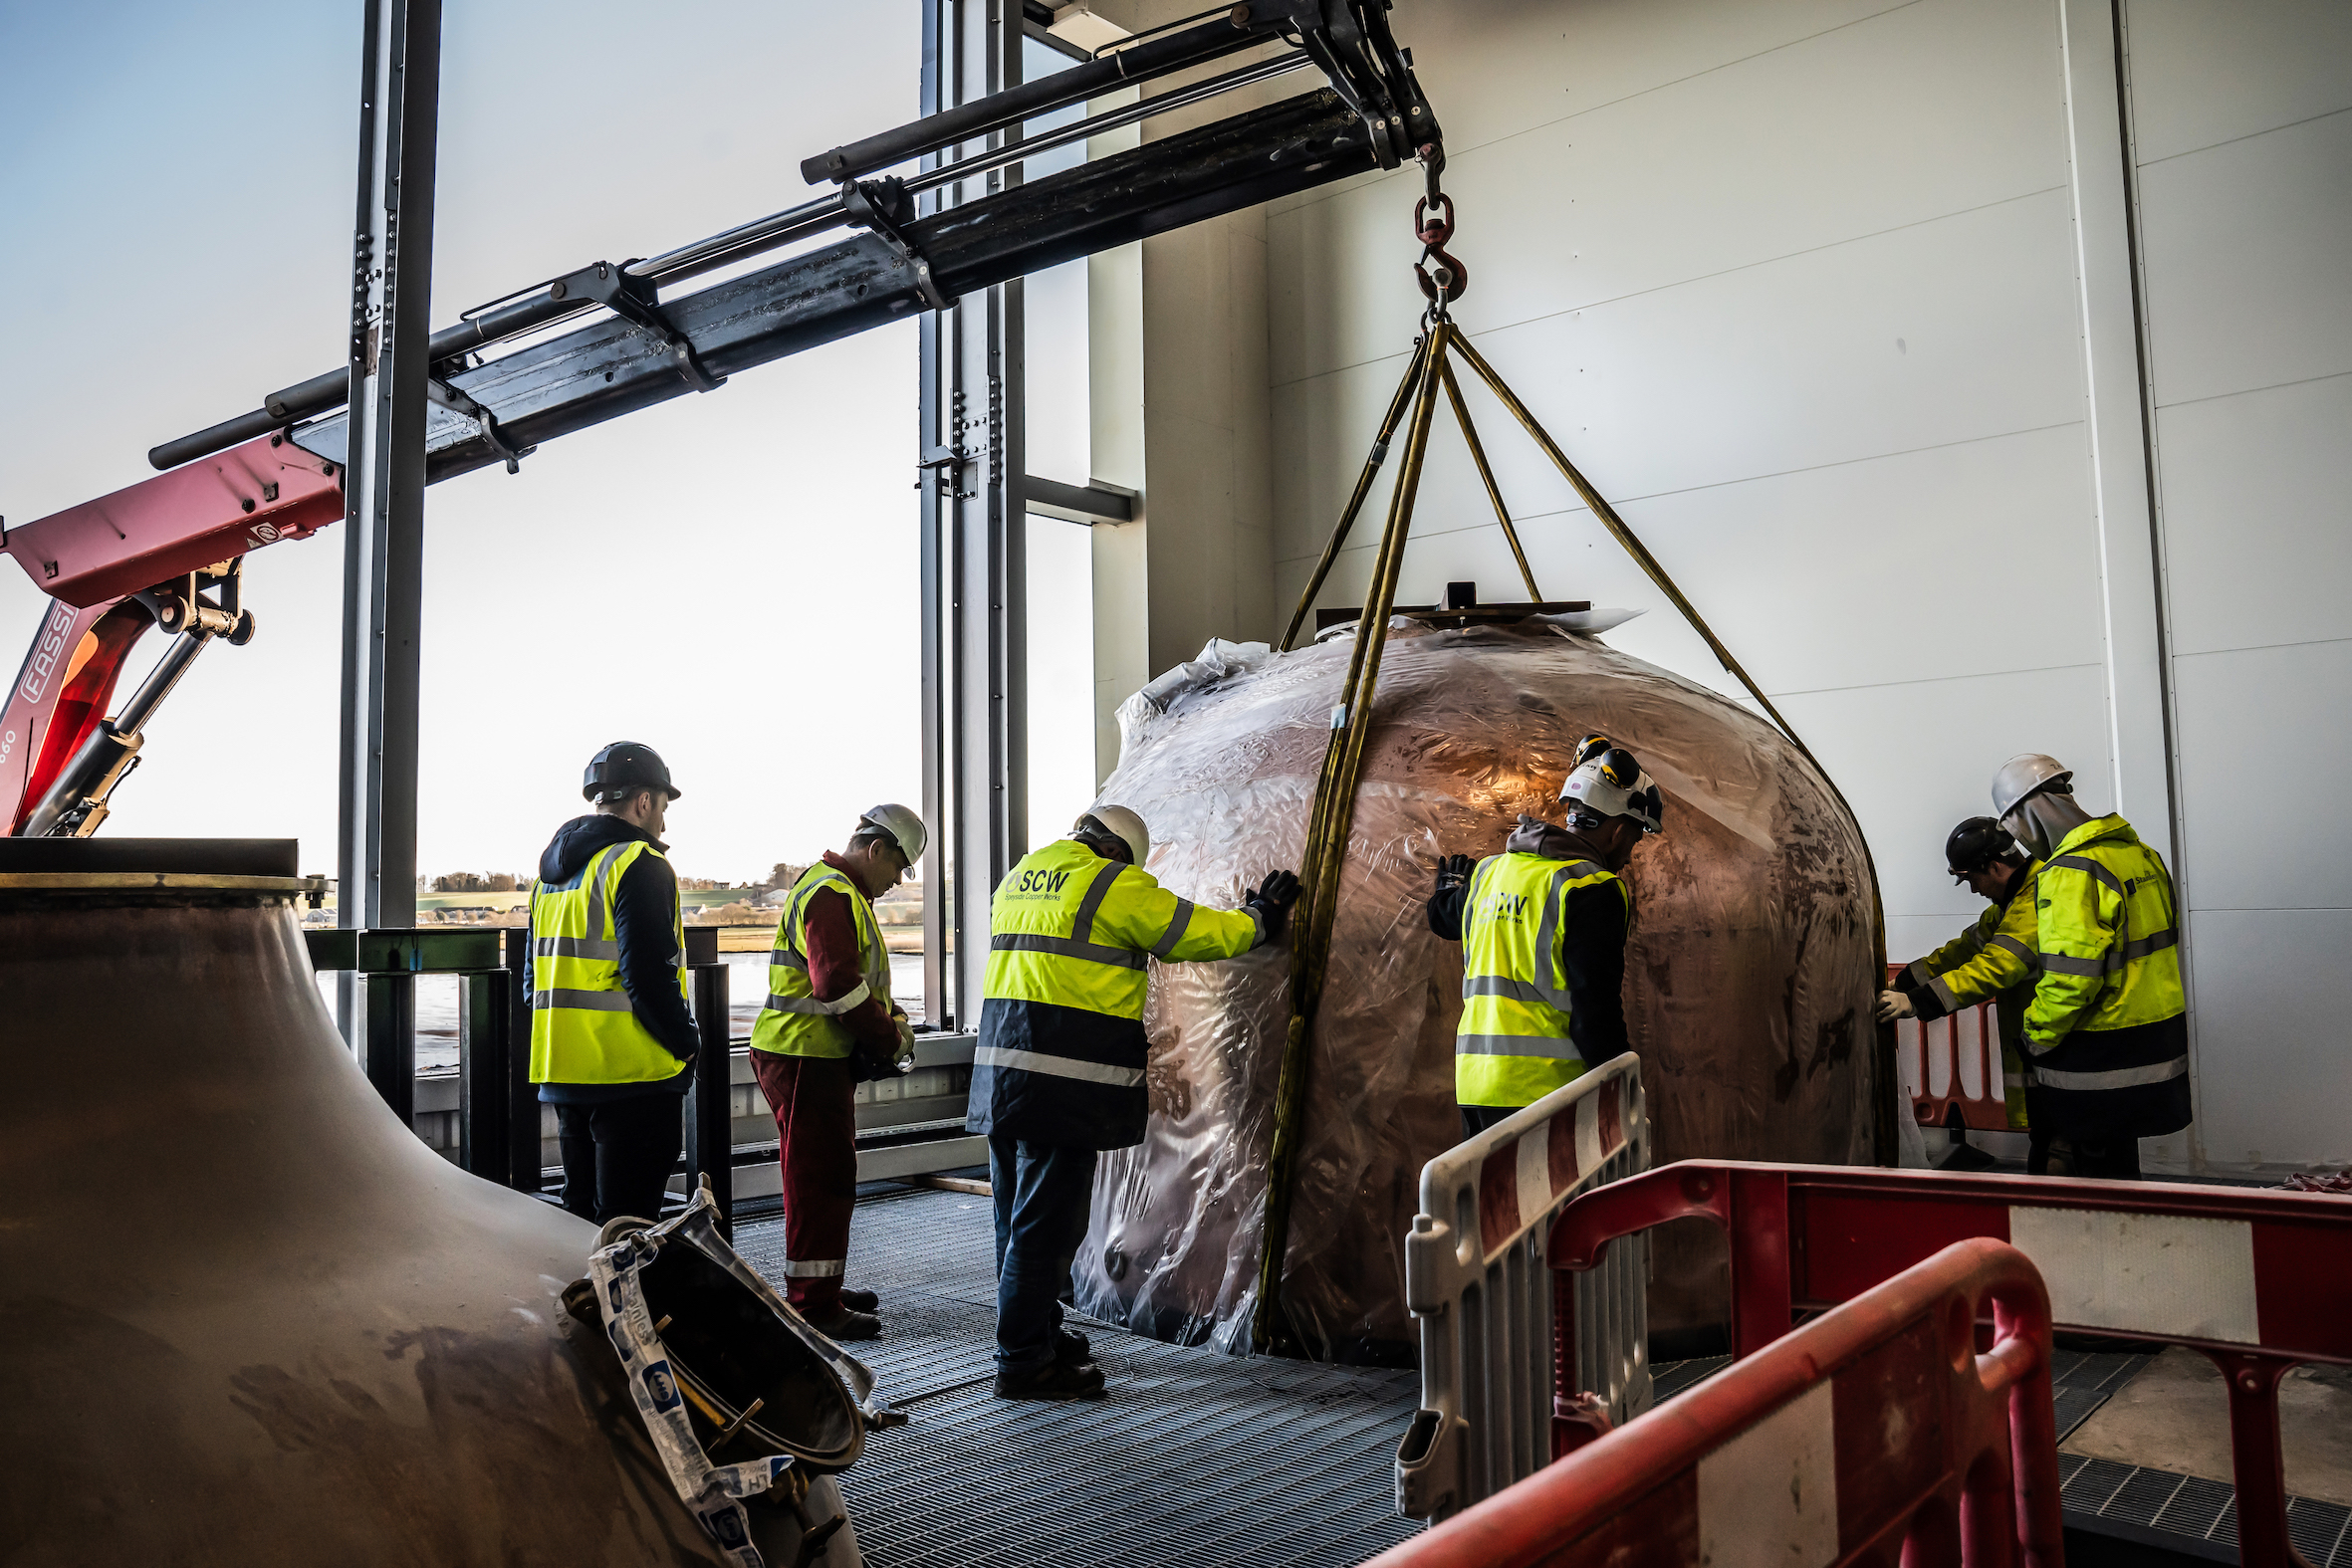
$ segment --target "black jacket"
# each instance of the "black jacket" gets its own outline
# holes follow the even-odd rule
[[[540,1099],[550,1103],[588,1103],[656,1092],[683,1093],[692,1081],[692,1065],[699,1049],[699,1031],[677,985],[677,883],[667,861],[640,855],[620,876],[613,905],[620,979],[637,1020],[682,1063],[675,1077],[650,1083],[541,1085]],[[652,836],[619,816],[592,813],[565,822],[542,853],[538,874],[542,886],[554,892],[574,888],[591,857],[609,846],[639,840],[663,847]]]
[[[1628,907],[1624,892],[1616,883],[1600,882],[1567,891],[1562,926],[1562,963],[1570,1001],[1569,1035],[1584,1063],[1596,1067],[1631,1048],[1623,1008],[1624,951],[1627,937]],[[1589,858],[1584,849],[1559,826],[1523,815],[1505,849],[1564,861]],[[1444,887],[1429,900],[1425,910],[1433,933],[1450,942],[1462,941],[1467,884]]]

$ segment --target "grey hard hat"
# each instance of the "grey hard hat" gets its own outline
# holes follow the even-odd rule
[[[1995,818],[2006,818],[2026,796],[2047,785],[2066,784],[2074,775],[2052,758],[2042,754],[2019,754],[2001,765],[1995,776],[1991,786]]]

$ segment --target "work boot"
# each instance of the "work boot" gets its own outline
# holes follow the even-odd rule
[[[878,1298],[875,1292],[844,1287],[838,1291],[839,1302],[844,1308],[861,1313],[875,1313],[878,1308]]]
[[[851,1309],[844,1305],[832,1316],[822,1319],[809,1319],[810,1326],[835,1342],[870,1340],[880,1337],[882,1330],[881,1320],[872,1313]]]
[[[996,1375],[994,1393],[999,1398],[1039,1401],[1069,1401],[1098,1399],[1104,1395],[1105,1377],[1099,1366],[1089,1363],[1076,1367],[1054,1359],[1037,1368],[1019,1372],[1000,1370]]]
[[[1056,1360],[1066,1366],[1077,1367],[1093,1364],[1089,1342],[1084,1334],[1066,1327],[1058,1330],[1058,1337],[1056,1349]]]

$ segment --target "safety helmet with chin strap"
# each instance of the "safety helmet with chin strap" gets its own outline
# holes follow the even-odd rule
[[[918,814],[902,804],[884,803],[871,808],[859,816],[861,828],[870,826],[888,837],[898,848],[910,867],[920,863],[927,844],[927,828]]]
[[[1148,857],[1151,842],[1147,826],[1138,814],[1124,806],[1105,804],[1095,806],[1080,814],[1073,824],[1072,834],[1082,841],[1091,838],[1116,840],[1125,845],[1131,856],[1130,863],[1141,866]]]
[[[2002,764],[1993,780],[1991,791],[1995,818],[2005,819],[2031,794],[2044,790],[2055,793],[2071,793],[2069,782],[2074,775],[2051,757],[2041,754],[2019,754]]]
[[[1602,818],[1620,816],[1635,820],[1648,835],[1662,833],[1663,799],[1654,780],[1644,772],[1634,755],[1605,736],[1594,733],[1578,744],[1575,762],[1561,786],[1558,798],[1571,802],[1578,813]]]

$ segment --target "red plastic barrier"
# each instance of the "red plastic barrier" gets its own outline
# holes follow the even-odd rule
[[[1620,1568],[1822,1568],[1853,1563],[1909,1568],[2062,1568],[2062,1529],[2049,1373],[2051,1323],[2041,1281],[2022,1253],[2003,1243],[1979,1239],[1956,1243],[1644,1416],[1376,1559],[1367,1568],[1494,1568],[1589,1564]],[[1976,1320],[1989,1305],[1996,1330],[1991,1352],[1976,1354]]]
[[[1685,1161],[1593,1191],[1563,1209],[1551,1232],[1551,1266],[1564,1272],[1589,1268],[1609,1241],[1676,1218],[1703,1217],[1723,1226],[1731,1237],[1734,1353],[1751,1356],[1788,1335],[1792,1312],[1853,1299],[1962,1237],[2012,1242],[2041,1270],[2058,1326],[2199,1349],[2221,1366],[2230,1390],[2240,1555],[2249,1568],[2308,1568],[2287,1537],[2276,1390],[2287,1369],[2306,1361],[2352,1361],[2352,1198],[2268,1190],[1851,1168]],[[1555,1401],[1576,1395],[1573,1369],[1555,1369]]]
[[[1949,1127],[1955,1109],[1964,1127],[1986,1131],[2009,1130],[1996,1002],[1988,1001],[1933,1020],[1904,1018],[1895,1025],[1898,1060],[1911,1093],[1915,1119],[1921,1126]],[[1890,983],[1909,966],[1888,965]],[[1968,1084],[1973,1077],[1978,1091],[1970,1094]]]

